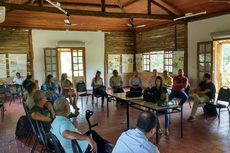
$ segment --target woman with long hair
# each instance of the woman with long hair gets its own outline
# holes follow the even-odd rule
[[[73,85],[71,81],[67,79],[67,73],[62,73],[61,78],[62,96],[63,95],[68,98],[69,98],[69,100],[75,110],[79,110],[79,109],[76,104],[76,94],[73,88]],[[73,97],[73,101],[72,99]]]
[[[109,102],[111,101],[110,97],[109,99],[108,96],[105,90],[105,86],[103,86],[103,81],[101,77],[100,78],[101,72],[99,71],[97,71],[95,76],[92,80],[91,87],[92,85],[95,94],[100,94],[102,98],[102,108],[104,104],[104,98],[106,97]]]
[[[51,95],[48,97],[49,100],[53,100],[51,101],[58,99],[56,98],[66,97],[62,95],[57,93],[57,88],[54,83],[53,77],[50,73],[46,78],[45,83],[45,90],[46,94],[47,92]]]
[[[161,76],[157,76],[155,82],[156,86],[151,88],[150,92],[154,94],[156,98],[157,102],[158,101],[168,102],[169,98],[168,97],[167,89],[164,87],[163,86],[162,78]],[[169,114],[165,114],[165,131],[165,135],[169,135]],[[162,134],[162,132],[159,121],[158,119],[158,125],[157,123],[158,129],[158,133],[161,134]],[[165,111],[163,112],[165,113]],[[168,110],[167,111],[168,113]]]

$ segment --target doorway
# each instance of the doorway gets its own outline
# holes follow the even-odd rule
[[[60,73],[59,78],[61,78],[61,74],[63,73],[67,73],[68,79],[72,81],[74,85],[75,86],[77,82],[82,81],[86,83],[85,63],[85,48],[81,47],[76,47],[78,48],[57,48],[58,53],[59,57],[59,71]]]

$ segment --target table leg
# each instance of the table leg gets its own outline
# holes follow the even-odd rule
[[[183,138],[183,106],[181,106],[181,138]]]
[[[107,117],[109,117],[109,107],[108,98],[107,101]]]
[[[126,106],[127,120],[127,129],[129,129],[129,103],[130,102],[126,101]]]
[[[159,130],[157,125],[156,130],[156,144],[158,144],[158,130]],[[158,122],[158,111],[156,111],[157,120]]]

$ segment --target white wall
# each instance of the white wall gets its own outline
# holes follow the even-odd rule
[[[100,70],[102,74],[101,75],[102,79],[104,76],[104,33],[102,32],[90,32],[68,31],[62,31],[40,30],[32,30],[32,40],[33,44],[34,60],[34,78],[38,80],[40,85],[44,82],[45,78],[44,53],[44,48],[56,48],[56,42],[61,41],[80,41],[85,42],[85,47],[86,73],[86,77],[87,89],[92,89],[91,84],[92,78],[94,77],[97,70]]]
[[[210,37],[210,33],[214,32],[225,31],[230,30],[230,15],[225,15],[221,16],[212,18],[188,23],[188,76],[192,87],[196,87],[197,79],[197,42],[212,41],[212,38]]]

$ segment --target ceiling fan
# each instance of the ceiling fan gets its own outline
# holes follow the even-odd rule
[[[146,26],[147,25],[142,25],[134,26],[133,23],[133,19],[129,19],[131,20],[130,24],[126,24],[132,29],[135,30],[137,28],[141,28]]]
[[[209,0],[209,2],[214,2],[225,3],[229,3],[230,5],[230,1],[221,1],[213,0]]]
[[[72,24],[69,20],[70,15],[68,13],[67,15],[67,19],[64,20],[66,26],[71,26],[82,25],[84,24]]]

